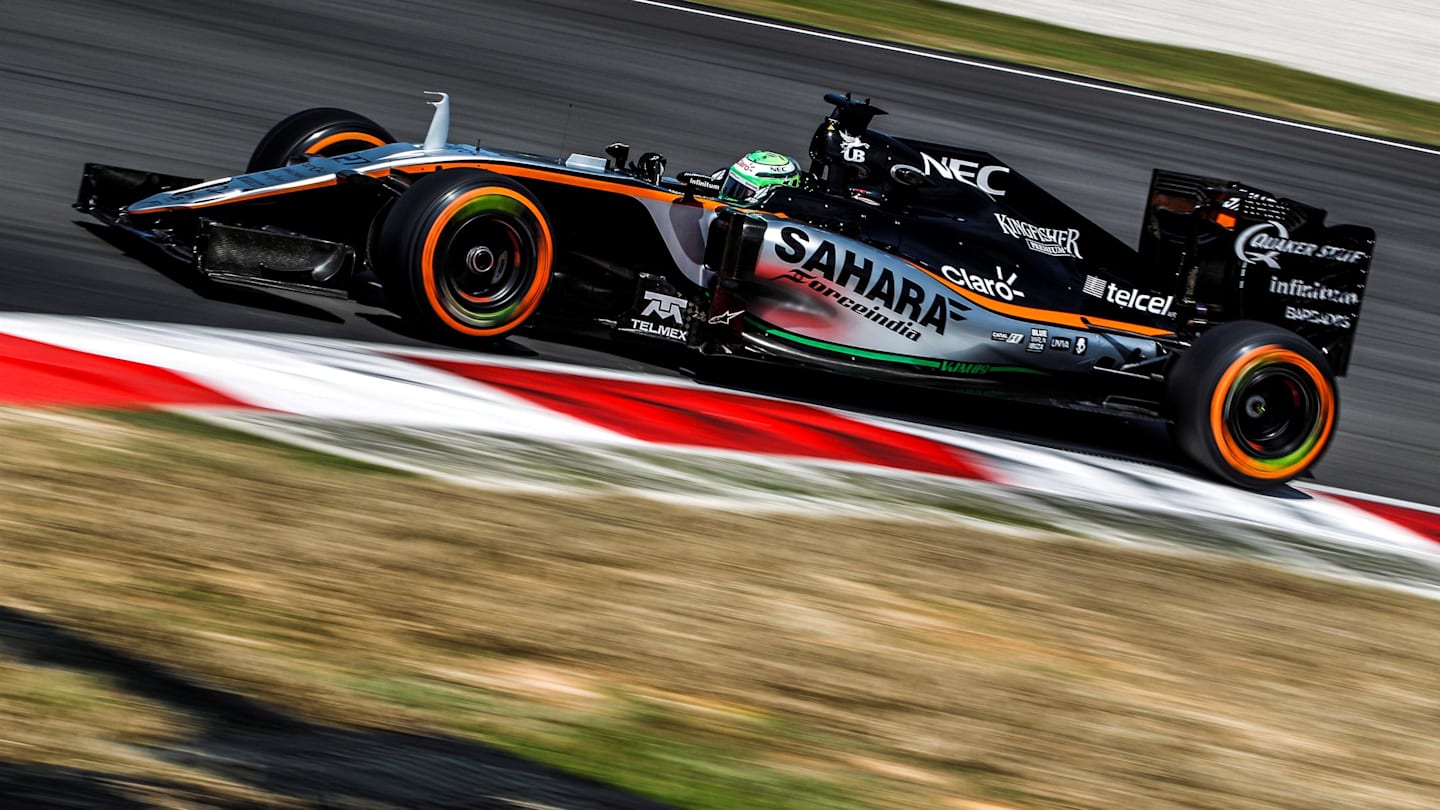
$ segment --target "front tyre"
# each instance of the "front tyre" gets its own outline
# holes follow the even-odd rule
[[[536,310],[551,278],[554,249],[549,222],[538,201],[523,186],[499,175],[481,170],[453,169],[433,173],[414,183],[395,203],[382,226],[378,242],[377,268],[395,308],[432,331],[456,333],[473,338],[500,339],[522,325]]]
[[[1177,362],[1171,374],[1167,395],[1174,435],[1183,451],[1201,466],[1230,483],[1250,489],[1264,489],[1289,481],[1316,463],[1328,447],[1338,415],[1338,399],[1334,377],[1324,356],[1309,342],[1287,330],[1260,322],[1241,321],[1222,325],[1202,334]]]
[[[246,173],[278,168],[319,156],[330,157],[393,143],[396,139],[380,125],[362,115],[338,108],[314,108],[291,115],[277,124],[260,140],[247,165]]]

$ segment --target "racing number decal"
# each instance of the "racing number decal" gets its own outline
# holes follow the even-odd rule
[[[426,299],[432,310],[447,326],[461,333],[477,337],[490,337],[507,332],[530,315],[536,308],[548,284],[553,256],[551,233],[544,216],[528,198],[512,189],[500,186],[485,186],[466,191],[448,205],[435,220],[426,236],[421,257],[421,269]],[[534,273],[520,300],[480,319],[494,324],[478,327],[458,321],[443,301],[435,276],[440,270],[436,260],[436,250],[442,235],[448,225],[477,215],[502,214],[520,215],[527,211],[538,229]],[[480,299],[466,295],[467,300],[483,303]]]
[[[1241,356],[1227,369],[1212,393],[1210,405],[1210,427],[1217,447],[1225,462],[1233,469],[1251,477],[1263,479],[1288,479],[1294,470],[1303,468],[1315,459],[1324,448],[1332,430],[1336,412],[1334,393],[1321,372],[1312,362],[1294,351],[1277,345],[1266,345],[1255,349]],[[1248,378],[1265,367],[1281,363],[1293,366],[1304,374],[1318,394],[1318,419],[1298,448],[1283,457],[1271,459],[1257,458],[1228,427],[1228,420],[1234,408],[1245,407],[1244,403],[1236,401]]]

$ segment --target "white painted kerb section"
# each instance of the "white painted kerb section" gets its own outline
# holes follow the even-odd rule
[[[1440,2],[1429,0],[1213,0],[947,0],[958,4],[1035,19],[1061,26],[1108,35],[1252,57],[1369,86],[1440,101]]]

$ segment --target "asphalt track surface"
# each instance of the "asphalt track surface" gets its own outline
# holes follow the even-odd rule
[[[313,106],[342,106],[366,113],[404,139],[420,140],[429,118],[420,90],[446,90],[453,96],[451,139],[556,153],[598,152],[614,139],[667,154],[671,171],[719,167],[757,146],[803,154],[828,90],[853,90],[892,112],[881,126],[899,134],[991,150],[1133,245],[1152,166],[1243,180],[1330,209],[1332,221],[1373,225],[1380,237],[1335,444],[1316,472],[1320,483],[1434,504],[1440,501],[1440,426],[1433,417],[1440,394],[1440,282],[1436,272],[1440,161],[1436,154],[1078,84],[729,20],[632,0],[472,0],[466,3],[293,0],[218,3],[213,0],[4,0],[0,15],[0,144],[6,159],[0,182],[0,309],[166,321],[405,343],[423,343],[385,312],[345,302],[207,290],[130,257],[82,226],[70,206],[85,160],[201,176],[235,173],[268,127],[293,111]],[[1154,429],[1135,423],[1024,412],[1016,424],[991,407],[946,401],[923,410],[926,418],[998,432],[1018,430],[1035,442],[1174,463]],[[650,362],[594,347],[526,337],[514,350],[571,362],[652,370]],[[899,394],[859,395],[861,405],[886,410]]]

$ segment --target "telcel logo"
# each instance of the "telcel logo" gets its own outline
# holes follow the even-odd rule
[[[1112,282],[1107,282],[1103,279],[1087,275],[1083,289],[1084,294],[1094,297],[1100,298],[1118,306],[1159,315],[1166,314],[1170,311],[1174,296],[1162,296],[1133,289],[1120,288]]]

